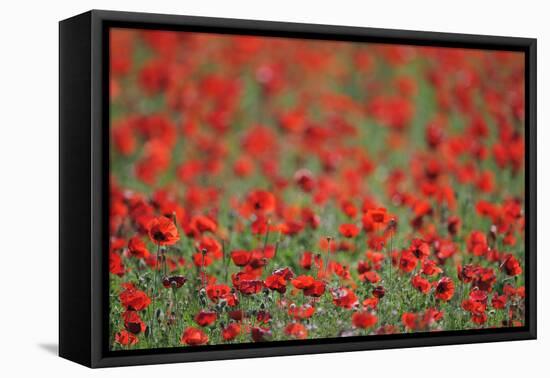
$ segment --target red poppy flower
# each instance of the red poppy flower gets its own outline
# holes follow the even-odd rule
[[[197,251],[203,253],[207,254],[214,259],[221,259],[223,256],[222,246],[220,242],[214,238],[209,236],[202,235],[200,239],[196,246]]]
[[[230,341],[234,339],[239,335],[241,331],[241,327],[240,324],[236,323],[230,323],[227,327],[222,330],[222,336],[225,341]]]
[[[271,314],[267,311],[263,310],[261,310],[257,312],[256,319],[259,323],[267,323],[269,322],[271,318]]]
[[[449,301],[453,296],[455,291],[455,287],[454,283],[451,278],[447,277],[442,277],[437,283],[435,290],[435,296],[439,299],[445,301]]]
[[[515,236],[510,232],[506,234],[503,240],[504,244],[508,246],[515,246],[517,241]]]
[[[403,325],[407,328],[411,330],[416,330],[418,327],[418,317],[416,314],[412,313],[404,313],[401,318]]]
[[[172,245],[176,243],[179,239],[178,231],[172,220],[166,217],[162,216],[161,217],[155,218],[151,220],[148,226],[148,231],[151,241],[158,245]]]
[[[479,266],[474,269],[474,276],[472,282],[472,287],[477,287],[478,289],[487,291],[491,293],[493,284],[495,283],[497,279],[495,273],[492,268],[484,268]]]
[[[252,269],[257,269],[266,266],[268,262],[268,260],[264,255],[261,250],[254,250],[256,251],[252,251],[250,260],[248,264],[248,267]]]
[[[467,248],[469,252],[477,256],[482,256],[486,254],[488,247],[486,235],[479,231],[472,231],[467,239]]]
[[[305,226],[315,230],[319,227],[321,221],[319,216],[318,215],[314,213],[314,211],[308,208],[303,208],[301,211],[301,215],[302,221]]]
[[[447,229],[449,233],[453,236],[457,235],[461,228],[461,221],[459,217],[455,216],[452,216],[448,218],[447,223]]]
[[[387,222],[388,218],[387,210],[384,208],[373,208],[367,210],[366,214],[370,219],[372,223],[378,224],[382,224]]]
[[[197,215],[192,217],[186,227],[186,234],[190,236],[194,236],[196,237],[206,232],[210,232],[214,233],[217,229],[217,224],[210,218],[206,216],[202,215]]]
[[[200,345],[208,343],[208,336],[201,330],[193,327],[189,327],[185,329],[180,340],[180,344],[186,344],[191,346]]]
[[[251,252],[242,250],[237,250],[239,251],[235,251],[231,252],[231,257],[235,265],[240,267],[244,266],[248,264],[251,258]]]
[[[472,322],[478,324],[484,324],[487,320],[487,314],[484,312],[472,312],[471,315],[472,315],[471,318]]]
[[[484,171],[479,173],[479,175],[475,183],[476,187],[481,191],[485,193],[490,193],[494,190],[495,184],[495,178],[493,172],[489,171]]]
[[[303,191],[308,193],[312,191],[314,189],[315,185],[315,180],[312,173],[309,170],[305,169],[300,169],[295,173],[294,178],[294,179],[297,184]]]
[[[255,342],[259,342],[270,341],[272,334],[270,329],[261,327],[254,327],[250,329],[252,340]]]
[[[237,321],[241,321],[245,316],[244,312],[241,310],[231,310],[233,311],[228,311],[228,315],[230,319]]]
[[[297,319],[301,320],[310,318],[315,312],[315,308],[308,304],[307,304],[303,306],[297,306],[293,304],[289,307],[288,312],[288,314],[294,318]]]
[[[522,269],[520,264],[518,260],[512,255],[508,254],[503,257],[504,262],[502,264],[503,268],[507,275],[511,276],[515,276],[520,274],[522,273]]]
[[[375,251],[382,251],[384,248],[386,244],[386,235],[376,236],[378,235],[373,235],[371,234],[368,240],[368,247],[371,249]]]
[[[187,280],[184,276],[179,275],[177,276],[163,277],[162,283],[165,288],[179,288],[183,286]]]
[[[439,274],[443,272],[443,270],[442,269],[438,267],[436,262],[432,260],[424,260],[422,263],[422,274],[426,275],[427,276],[431,276]]]
[[[377,252],[372,251],[368,250],[366,254],[367,259],[373,264],[373,269],[377,270],[381,269],[382,265],[382,261],[383,262],[385,258],[384,254]]]
[[[484,305],[469,298],[462,301],[461,306],[464,310],[470,312],[474,310],[474,308],[479,307],[477,306],[482,306]]]
[[[262,281],[260,280],[244,280],[239,282],[237,288],[242,294],[249,295],[255,294],[259,293],[262,289],[264,285]]]
[[[332,291],[333,303],[337,306],[349,309],[357,304],[357,298],[355,294],[351,289],[345,288],[341,288]]]
[[[341,208],[344,214],[346,214],[349,218],[353,218],[357,215],[358,211],[356,206],[354,205],[352,201],[346,200],[341,202]]]
[[[199,325],[203,327],[210,325],[216,321],[217,317],[217,316],[216,312],[202,311],[200,311],[195,317],[195,322]]]
[[[444,314],[443,311],[440,311],[434,308],[428,308],[424,313],[422,320],[424,324],[429,326],[430,325],[434,322],[438,321],[442,319]]]
[[[482,324],[486,322],[487,318],[487,314],[485,313],[486,309],[486,305],[483,301],[478,301],[474,298],[473,300],[470,295],[470,298],[463,301],[462,304],[462,308],[470,313],[472,322],[478,324]],[[486,296],[485,299],[486,301]]]
[[[122,316],[126,330],[132,333],[137,335],[141,332],[145,332],[146,326],[139,315],[136,311],[125,311]]]
[[[121,258],[119,254],[116,252],[111,251],[109,254],[109,273],[117,275],[121,277],[126,273],[126,270]]]
[[[306,251],[301,255],[300,262],[300,266],[304,269],[309,270],[313,267],[312,266],[314,262],[316,266],[319,269],[323,268],[322,267],[322,259],[320,255],[318,254],[314,255],[312,252]]]
[[[391,325],[387,324],[389,325],[384,325],[380,327],[376,330],[376,334],[381,335],[391,334],[395,334],[399,332],[399,330],[397,326]]]
[[[285,327],[285,334],[292,336],[298,339],[303,339],[307,338],[307,334],[308,334],[306,329],[302,324],[298,323],[291,323]]]
[[[176,174],[179,179],[184,183],[188,184],[193,182],[193,181],[201,171],[203,168],[203,163],[198,160],[187,160],[178,166],[176,170]]]
[[[411,280],[411,282],[412,286],[422,293],[425,294],[429,293],[431,286],[430,282],[427,280],[418,275],[415,275]]]
[[[482,290],[472,290],[469,295],[469,298],[474,301],[477,302],[481,303],[485,305],[487,302],[488,298],[488,294],[486,291]]]
[[[241,282],[248,280],[253,280],[257,278],[257,275],[253,274],[253,272],[243,271],[241,271],[231,275],[232,283],[235,288],[239,286]]]
[[[347,266],[343,266],[343,265],[335,261],[331,261],[329,262],[328,271],[334,272],[337,276],[338,276],[346,280],[351,279],[351,275]],[[374,276],[370,278],[377,279]]]
[[[126,244],[124,239],[122,238],[111,237],[109,245],[110,251],[118,251],[124,248],[125,244]]]
[[[359,228],[354,224],[343,224],[339,226],[339,231],[344,237],[348,238],[352,238],[356,237],[359,233]]]
[[[319,297],[323,295],[326,289],[326,286],[324,282],[319,280],[315,280],[312,285],[308,287],[303,290],[303,294],[307,296],[314,297]]]
[[[437,310],[433,308],[429,308],[423,313],[417,313],[419,314],[411,313],[403,313],[401,320],[403,324],[407,329],[412,330],[420,330],[425,329],[431,326],[435,322],[441,320],[443,317],[443,312]]]
[[[464,282],[465,283],[471,283],[474,278],[475,273],[475,269],[473,265],[469,264],[467,265],[463,265],[465,266],[459,265],[457,267],[457,275],[460,281]]]
[[[280,268],[273,271],[273,275],[277,275],[282,277],[286,280],[290,280],[290,279],[294,278],[294,272],[288,267],[284,267],[286,268]]]
[[[247,197],[247,204],[252,212],[259,213],[265,213],[274,212],[276,204],[275,196],[271,193],[267,191],[263,190],[257,190],[249,193]]]
[[[352,323],[355,327],[364,329],[369,328],[373,326],[377,323],[378,319],[376,316],[368,312],[357,312],[352,315]]]
[[[428,257],[430,253],[430,249],[427,243],[419,239],[413,239],[409,248],[409,251],[417,258],[421,260],[422,260]]]
[[[267,153],[272,153],[277,147],[277,138],[272,129],[261,125],[254,125],[246,134],[243,139],[242,144],[247,153],[252,156],[261,156]]]
[[[492,303],[493,308],[498,309],[503,309],[506,307],[507,299],[505,295],[494,295],[492,298],[491,305]]]
[[[360,275],[365,273],[371,270],[372,268],[369,262],[367,261],[359,261],[357,266],[357,270]]]
[[[128,251],[131,257],[132,256],[138,258],[146,258],[149,256],[149,252],[147,248],[145,243],[142,239],[137,236],[134,236],[129,240],[128,245]]]
[[[140,311],[144,309],[151,303],[151,299],[147,295],[146,293],[140,290],[136,289],[133,285],[130,284],[126,286],[125,290],[120,293],[119,298],[123,306],[128,310]]]
[[[217,302],[219,299],[224,297],[228,294],[229,294],[231,290],[230,287],[224,284],[209,284],[211,285],[207,285],[206,290],[207,295],[213,302]]]
[[[251,174],[253,173],[254,167],[254,163],[252,159],[245,155],[242,156],[241,156],[234,162],[233,166],[233,170],[237,176],[242,177],[247,177]]]
[[[139,341],[138,337],[126,330],[122,330],[122,331],[116,333],[115,336],[115,341],[119,344],[124,346],[137,344]]]
[[[374,271],[370,270],[372,271],[367,271],[367,272],[361,275],[361,279],[367,281],[371,283],[376,283],[380,281],[381,279],[378,273]]]
[[[200,267],[206,267],[210,266],[213,262],[213,258],[212,258],[211,254],[199,252],[197,252],[192,255],[193,262],[195,266]]]
[[[311,276],[303,275],[301,275],[292,280],[292,284],[295,288],[303,290],[308,288],[314,285],[315,281],[315,279]]]
[[[258,216],[256,220],[251,223],[251,232],[255,235],[265,235],[271,227],[270,226],[269,220],[262,216]]]
[[[372,293],[375,298],[380,299],[384,297],[385,295],[385,288],[382,286],[377,286],[373,289]]]
[[[149,94],[154,94],[159,92],[165,89],[168,85],[170,73],[169,66],[164,60],[159,59],[157,60],[152,60],[150,61],[142,67],[139,73],[139,78],[138,82],[143,90]]]
[[[370,309],[372,310],[376,310],[377,307],[380,299],[375,296],[374,296],[370,298],[366,298],[362,303],[363,307],[368,310]]]
[[[294,220],[287,220],[279,225],[278,230],[285,235],[293,236],[298,234],[299,233],[305,228],[305,224],[303,222]]]
[[[287,282],[285,278],[281,275],[274,274],[270,276],[268,276],[265,280],[265,286],[270,289],[274,291],[278,291],[280,293],[285,293],[286,291],[286,286]]]
[[[128,156],[132,154],[135,150],[136,146],[136,140],[133,129],[130,125],[124,124],[119,126],[114,126],[112,131],[113,143],[117,150],[123,155]]]
[[[402,250],[401,256],[399,260],[399,269],[403,271],[408,273],[413,271],[416,267],[418,262],[418,260],[415,255],[411,252],[407,250],[403,251]]]

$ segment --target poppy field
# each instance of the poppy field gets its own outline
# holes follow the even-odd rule
[[[113,28],[110,32],[110,155],[109,342],[111,350],[143,349],[411,333],[524,326],[525,318],[525,211],[524,54],[515,52],[279,38]]]

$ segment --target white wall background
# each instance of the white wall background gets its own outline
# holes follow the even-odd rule
[[[372,377],[421,376],[467,377],[471,376],[515,377],[531,373],[541,377],[544,367],[549,367],[550,329],[546,321],[549,313],[548,291],[550,270],[548,227],[550,177],[546,172],[550,159],[550,131],[547,127],[550,111],[545,106],[550,102],[550,28],[545,1],[521,0],[390,1],[353,1],[243,0],[148,1],[86,0],[68,2],[28,1],[4,1],[1,6],[0,61],[0,255],[0,376],[11,377],[43,374],[65,376],[109,376],[154,377],[181,376],[203,378],[210,376],[231,377],[323,377],[368,376]],[[58,21],[92,8],[331,24],[533,37],[538,38],[538,113],[539,273],[539,340],[532,341],[301,356],[97,370],[86,369],[56,356],[57,340],[58,155]]]

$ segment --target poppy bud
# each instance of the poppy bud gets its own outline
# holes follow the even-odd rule
[[[496,242],[497,236],[497,226],[493,224],[494,225],[491,225],[487,238],[488,239],[488,243],[490,246],[494,246]]]
[[[206,296],[206,292],[204,288],[202,288],[199,292],[199,299],[201,306],[201,307],[205,307],[207,303]]]
[[[227,303],[226,301],[222,299],[217,303],[215,307],[217,312],[223,312],[223,311],[227,305]]]
[[[380,286],[378,286],[373,289],[373,296],[374,296],[379,299],[383,298],[385,295],[385,291],[384,287]]]
[[[447,227],[448,231],[452,236],[456,236],[457,235],[459,231],[461,226],[461,222],[459,218],[455,216],[451,216],[447,221]]]

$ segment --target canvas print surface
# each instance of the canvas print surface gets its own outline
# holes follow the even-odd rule
[[[524,326],[525,317],[525,248],[524,53],[381,44],[113,28],[110,32],[110,158],[109,343],[111,350],[144,349],[333,338]]]

